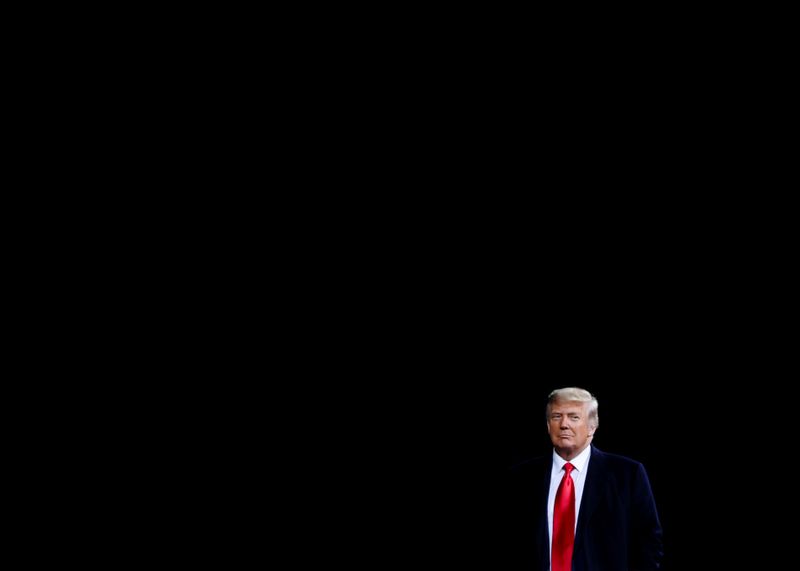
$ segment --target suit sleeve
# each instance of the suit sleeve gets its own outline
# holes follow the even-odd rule
[[[644,468],[640,463],[634,482],[632,504],[633,511],[632,516],[634,542],[633,557],[634,568],[638,571],[654,571],[660,569],[663,558],[663,534],[656,507],[655,501],[647,474]]]

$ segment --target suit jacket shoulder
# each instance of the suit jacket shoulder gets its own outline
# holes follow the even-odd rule
[[[626,469],[637,470],[641,463],[628,457],[616,454],[601,451],[600,449],[593,445],[591,447],[591,461],[598,460],[607,463],[608,466],[624,470]]]

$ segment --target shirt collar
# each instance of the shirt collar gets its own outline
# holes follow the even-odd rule
[[[590,458],[592,445],[589,445],[576,457],[569,461],[578,472],[582,472],[585,470]],[[553,463],[557,472],[562,470],[567,461],[559,456],[554,449],[553,452]]]

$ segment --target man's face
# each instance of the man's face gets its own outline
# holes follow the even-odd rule
[[[588,403],[576,402],[561,402],[557,401],[551,404],[547,421],[548,431],[553,445],[561,457],[570,460],[583,451],[588,444],[590,435],[595,431],[589,425],[587,411]]]

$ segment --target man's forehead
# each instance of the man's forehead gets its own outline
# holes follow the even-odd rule
[[[584,407],[587,403],[582,402],[578,401],[573,401],[563,402],[557,401],[551,404],[551,411],[555,411],[557,410],[561,411],[578,410],[582,411]]]

